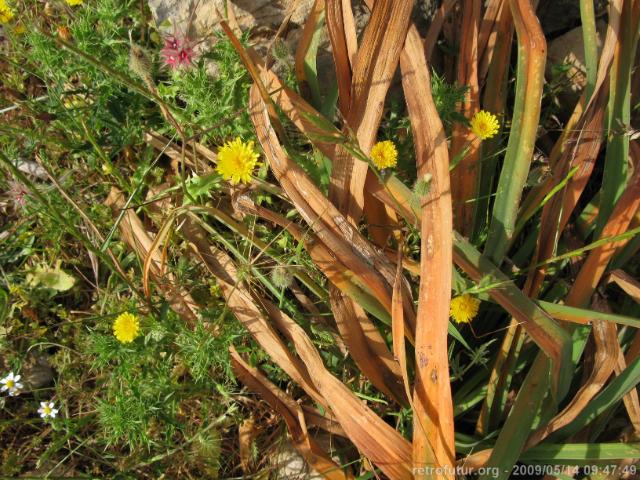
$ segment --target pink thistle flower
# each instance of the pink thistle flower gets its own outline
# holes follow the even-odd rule
[[[179,68],[178,59],[178,52],[171,50],[165,50],[163,49],[161,53],[165,65],[173,69]]]
[[[179,63],[181,66],[188,67],[190,66],[194,58],[194,50],[190,46],[186,46],[180,50],[178,57]]]
[[[23,184],[13,181],[9,181],[9,188],[8,192],[9,196],[13,201],[16,207],[21,208],[26,205],[27,197],[29,194],[29,190]]]
[[[174,36],[170,36],[166,38],[165,37],[165,42],[164,46],[163,51],[168,50],[176,51],[180,49],[181,45],[181,43],[179,39]]]
[[[191,66],[195,58],[195,54],[192,43],[188,37],[181,38],[176,35],[172,35],[165,38],[164,46],[161,52],[161,56],[166,66],[170,67],[172,69],[177,69],[181,67],[187,67]]]

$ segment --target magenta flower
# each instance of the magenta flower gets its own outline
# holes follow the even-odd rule
[[[181,38],[175,35],[165,38],[164,46],[161,53],[165,65],[173,69],[177,69],[181,67],[190,67],[195,57],[195,53],[191,42],[187,37]]]
[[[180,50],[178,58],[180,65],[186,67],[190,66],[194,57],[194,49],[188,46],[185,46]]]
[[[178,68],[178,64],[177,53],[176,51],[168,51],[164,49],[163,49],[161,53],[165,65],[174,69]]]
[[[29,190],[22,184],[14,181],[9,182],[8,196],[13,200],[14,204],[17,208],[21,208],[26,205],[27,197],[29,194]]]
[[[163,51],[166,50],[178,51],[179,50],[181,46],[181,42],[174,36],[170,36],[165,39],[165,42]]]

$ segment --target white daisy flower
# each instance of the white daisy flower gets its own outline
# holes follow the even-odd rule
[[[59,410],[54,408],[54,402],[40,402],[40,407],[38,410],[40,417],[44,419],[49,418],[55,418]]]
[[[21,375],[15,375],[11,371],[7,376],[1,379],[0,380],[1,385],[0,390],[1,392],[8,391],[9,396],[14,396],[18,395],[23,387],[23,384],[18,381],[21,379]]]

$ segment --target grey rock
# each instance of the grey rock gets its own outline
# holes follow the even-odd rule
[[[22,367],[21,372],[25,386],[30,390],[35,390],[49,385],[53,383],[53,370],[48,361],[47,355],[40,353],[30,353]]]
[[[43,167],[37,163],[33,161],[27,160],[20,160],[17,167],[22,173],[24,173],[41,180],[44,180],[48,178],[47,174]]]
[[[184,32],[189,26],[190,17],[192,21],[193,34],[197,36],[203,36],[215,30],[220,20],[220,14],[225,16],[227,0],[202,0],[198,1],[170,0],[149,0],[149,6],[157,25],[162,26],[167,23]],[[238,23],[242,29],[261,27],[277,30],[280,25],[287,15],[291,13],[290,22],[296,25],[303,24],[313,4],[313,0],[233,0],[228,3],[233,6]]]
[[[586,73],[583,36],[582,27],[577,27],[560,36],[549,42],[548,49],[548,59],[547,66],[549,67],[554,64],[567,64],[572,67],[567,71],[567,76],[571,82],[571,87],[574,92],[580,91],[586,84]],[[601,48],[607,24],[601,21],[596,24],[598,35],[597,42],[599,51]]]
[[[276,472],[275,478],[291,480],[320,480],[326,477],[310,467],[305,460],[295,448],[288,439],[282,442],[273,458],[273,467]],[[325,432],[316,434],[312,434],[314,440],[323,450],[331,455],[333,460],[340,466],[340,458],[336,455],[332,455],[336,446],[335,441],[331,436]]]

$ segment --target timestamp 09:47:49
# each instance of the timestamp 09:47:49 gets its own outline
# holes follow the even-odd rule
[[[609,475],[613,474],[622,475],[635,475],[640,472],[640,467],[636,464],[625,465],[611,464],[596,464],[576,466],[558,465],[530,464],[516,464],[511,472],[512,476],[554,475],[558,475],[563,473],[570,469],[577,468],[585,475],[593,475],[602,474]]]

